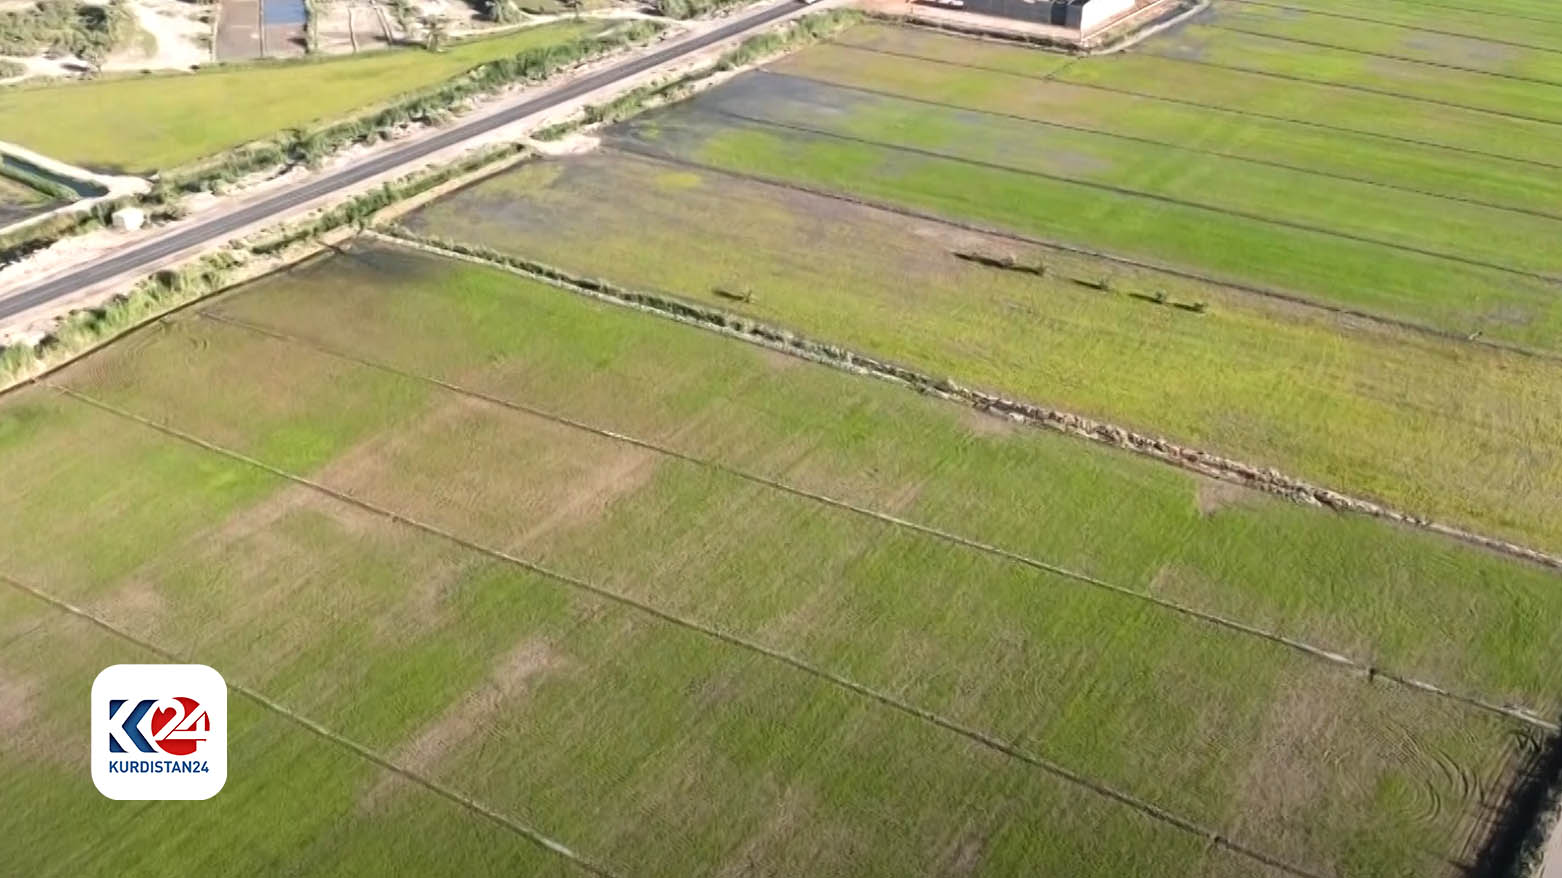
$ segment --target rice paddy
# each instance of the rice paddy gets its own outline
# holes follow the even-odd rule
[[[1562,551],[1562,352],[1556,345],[1562,182],[1547,166],[1552,65],[1545,23],[1518,36],[1495,15],[1437,43],[1407,0],[1387,0],[1358,28],[1348,4],[1220,1],[1213,11],[1118,57],[1080,58],[873,23],[606,130],[596,152],[527,162],[426,204],[390,228],[157,321],[0,401],[0,730],[0,769],[29,808],[0,808],[0,859],[29,874],[143,873],[183,864],[232,874],[434,872],[648,875],[1460,876],[1490,867],[1508,799],[1562,715],[1562,578],[1552,569],[1411,526],[1315,508],[565,289],[521,273],[429,251],[448,241],[691,303],[1013,397],[1103,419],[1545,550]],[[176,658],[216,666],[233,688],[229,786],[212,801],[120,807],[87,785],[82,695],[104,664]],[[1535,0],[1502,0],[1511,16],[1545,16]]]

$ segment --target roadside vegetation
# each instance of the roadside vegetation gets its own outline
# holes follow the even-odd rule
[[[78,84],[0,89],[0,117],[6,120],[6,138],[57,159],[92,168],[137,173],[175,169],[289,129],[310,130],[321,123],[394,101],[404,115],[410,103],[449,110],[456,102],[508,83],[537,77],[600,52],[647,38],[651,25],[618,26],[584,20],[559,22],[497,36],[450,44],[441,52],[402,50],[173,75],[116,78]],[[77,122],[67,127],[56,123],[63,113]]]
[[[135,19],[123,0],[111,0],[101,5],[84,3],[77,0],[41,0],[29,6],[0,10],[0,55],[26,56],[46,52],[73,55],[94,66],[100,65],[110,53],[128,42],[137,33]],[[0,70],[0,77],[14,74]]]

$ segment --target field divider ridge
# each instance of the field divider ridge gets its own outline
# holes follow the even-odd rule
[[[862,683],[774,647],[664,609],[643,600],[463,536],[439,526],[384,507],[175,427],[108,403],[76,389],[50,381],[43,385],[67,398],[193,446],[285,480],[343,504],[545,578],[560,584],[775,662],[930,725],[936,726],[995,752],[1031,766],[1086,791],[1118,803],[1149,817],[1264,865],[1300,878],[1325,878],[1158,805],[981,730]]]
[[[1291,36],[1285,36],[1224,24],[1205,22],[1200,26],[1210,29],[1317,48],[1324,48],[1352,54],[1361,55],[1440,69],[1553,87],[1562,87],[1562,81],[1502,72],[1419,58],[1344,46],[1320,40],[1314,40]]]
[[[1051,78],[1056,73],[1038,76],[976,64],[920,55],[913,53],[865,46],[833,40],[822,41],[842,49],[909,59],[929,63],[982,71],[1037,82],[1050,82],[1062,86],[1100,91],[1130,97],[1299,126],[1474,156],[1484,159],[1516,163],[1562,171],[1562,162],[1553,162],[1488,152],[1481,150],[1331,124],[1307,119],[1260,112],[1093,83]]]
[[[399,764],[369,747],[330,729],[314,720],[300,714],[257,690],[228,678],[226,686],[266,710],[281,717],[383,769],[419,786],[464,809],[485,819],[570,862],[588,873],[606,878],[614,878],[617,874],[575,852],[565,845],[508,815],[475,799],[469,795]],[[0,581],[60,611],[79,618],[112,635],[171,663],[193,662],[193,657],[179,655],[132,633],[97,615],[0,571]]]
[[[632,446],[701,468],[877,521],[1161,608],[1242,635],[1255,637],[1344,668],[1499,715],[1554,732],[1558,726],[1545,721],[1533,709],[1509,707],[1479,696],[1460,693],[1445,686],[1409,677],[1287,635],[1120,584],[991,543],[777,480],[637,437],[568,417],[559,413],[348,353],[304,338],[243,320],[205,310],[196,312],[205,319],[411,381],[423,383],[466,398]]]
[[[1562,276],[1529,270],[1431,249],[1379,239],[1308,223],[1269,217],[1257,213],[1164,195],[1114,184],[1091,181],[928,149],[829,131],[800,124],[770,120],[729,110],[709,109],[705,112],[754,125],[781,129],[896,152],[1045,180],[1227,216],[1262,225],[1271,225],[1419,255],[1518,276],[1562,286]]]
[[[908,367],[725,311],[662,294],[626,289],[604,280],[579,277],[544,264],[454,242],[418,238],[403,230],[393,234],[370,230],[366,235],[403,246],[520,274],[578,294],[656,314],[847,371],[897,383],[926,394],[958,402],[999,417],[1087,439],[1150,457],[1197,473],[1281,496],[1297,503],[1370,516],[1412,526],[1550,568],[1562,570],[1562,556],[1470,531],[1327,488],[1267,467],[1253,465],[1067,411],[1011,399],[958,384],[950,378],[936,378]]]
[[[1523,20],[1542,23],[1562,24],[1562,18],[1553,18],[1492,10],[1488,7],[1483,7],[1479,10],[1482,16]],[[1402,5],[1452,10],[1469,13],[1470,5],[1430,2],[1430,0],[1395,0]],[[1317,14],[1330,15],[1329,10],[1311,9],[1304,7],[1293,7]],[[1225,2],[1239,3],[1243,0],[1221,0]]]
[[[942,109],[1097,136],[1150,146],[1364,185],[1562,222],[1562,214],[1486,201],[1480,199],[1392,183],[1367,177],[1355,176],[1267,159],[1189,145],[1080,125],[910,95],[873,87],[843,83],[796,73],[767,69],[753,70],[750,75],[780,78]]]
[[[1325,14],[1330,18],[1376,24],[1389,27],[1461,38],[1469,40],[1551,53],[1562,54],[1562,48],[1525,43],[1487,36],[1467,31],[1452,31],[1383,20],[1333,11],[1323,12],[1305,7],[1265,0],[1220,0],[1243,5],[1251,5],[1312,14]],[[1557,23],[1549,19],[1534,19]]]
[[[1552,126],[1562,126],[1562,119],[1528,115],[1467,104],[1436,98],[1406,93],[1347,82],[1331,81],[1205,60],[1161,52],[1141,51],[1140,55],[1177,64],[1184,64],[1263,77],[1291,83],[1343,90],[1410,102],[1414,102],[1519,121]]]
[[[870,198],[701,163],[626,143],[619,143],[606,148],[647,160],[724,176],[734,179],[832,200],[1062,253],[1082,256],[1132,268],[1141,269],[1320,311],[1359,319],[1448,341],[1553,362],[1562,362],[1562,353],[1533,348],[1477,335],[1467,335],[1416,322],[1358,309],[1160,263],[1012,231]]]

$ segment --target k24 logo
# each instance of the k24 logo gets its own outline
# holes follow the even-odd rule
[[[224,786],[227,774],[227,688],[220,674],[206,665],[116,665],[104,669],[93,683],[91,699],[91,762],[94,784],[107,798],[123,800],[208,799]]]
[[[160,753],[172,756],[188,756],[195,753],[199,744],[207,738],[211,730],[210,715],[193,699],[183,696],[163,700],[143,699],[138,701],[110,699],[109,749],[111,753],[139,752],[149,754]]]

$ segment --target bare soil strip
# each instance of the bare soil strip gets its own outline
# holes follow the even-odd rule
[[[1178,151],[1377,187],[1546,219],[1562,221],[1562,214],[1486,201],[1474,198],[1396,184],[1375,179],[1322,170],[1239,154],[1185,145],[1101,129],[941,101],[870,87],[846,84],[796,73],[762,69],[750,75],[791,79],[836,89],[965,113],[1009,120],[1037,126],[1088,134]]]
[[[1299,306],[1364,320],[1460,344],[1468,344],[1544,360],[1562,362],[1562,353],[1530,348],[1504,341],[1465,335],[1403,319],[1361,310],[1181,268],[1029,235],[868,198],[709,165],[621,143],[611,148],[640,158],[842,202],[1050,250],[1084,256],[1119,265],[1153,271],[1170,276],[1201,282],[1238,292],[1272,299]],[[448,256],[459,251],[440,250]],[[411,238],[397,237],[403,244]]]
[[[1422,681],[1351,658],[1343,653],[1116,583],[1002,547],[879,510],[846,501],[677,450],[641,438],[584,422],[521,402],[502,398],[434,377],[402,369],[242,320],[202,311],[202,317],[290,345],[406,379],[421,382],[463,397],[626,444],[773,490],[849,512],[893,526],[1085,584],[1224,628],[1241,635],[1257,637],[1327,662],[1550,731],[1557,731],[1557,726],[1540,718],[1535,710],[1504,705],[1477,695],[1457,693],[1445,686]]]
[[[1091,83],[1069,81],[1064,84],[1070,87],[1095,90],[1245,117],[1275,121],[1393,142],[1402,143],[1480,157],[1484,159],[1516,163],[1553,169],[1562,170],[1562,163],[1510,156],[1469,148],[1328,124],[1307,119],[1231,108],[1221,105],[1165,96]],[[830,41],[830,45],[842,49],[910,59],[922,62],[977,70],[1039,82],[1051,81],[1051,76],[1035,76],[973,64],[917,55],[912,53]]]
[[[830,684],[957,735],[1134,810],[1149,817],[1271,868],[1301,878],[1324,878],[1143,799],[1127,793],[980,730],[855,681],[773,647],[670,612],[608,588],[466,538],[455,533],[345,493],[173,427],[120,408],[72,388],[45,381],[44,385],[66,397],[191,445],[289,481],[350,506],[552,580],[565,587],[580,591],[785,665]],[[340,742],[379,764],[397,770],[387,759],[347,741]],[[329,733],[322,728],[310,727],[318,733]],[[596,874],[608,874],[597,866]]]
[[[1548,86],[1562,86],[1562,81],[1501,72],[1424,59],[1354,48],[1319,40],[1312,40],[1273,34],[1225,24],[1206,22],[1200,26],[1209,29],[1241,34],[1247,36],[1390,60],[1404,63]]]
[[[1157,52],[1144,51],[1140,54],[1164,61],[1248,74],[1287,82],[1375,95],[1409,102],[1422,103],[1502,118],[1553,126],[1562,126],[1562,120],[1550,117],[1526,115],[1423,96],[1409,94],[1357,84],[1316,79],[1263,70],[1259,68],[1239,66]]]
[[[1331,18],[1369,23],[1402,29],[1454,37],[1551,53],[1562,54],[1562,48],[1524,43],[1484,36],[1466,31],[1452,31],[1413,25],[1330,11],[1326,14]],[[1298,6],[1261,0],[1224,0],[1230,2],[1319,15],[1319,10]],[[1470,11],[1467,7],[1460,11]],[[1488,14],[1482,9],[1482,14]]]
[[[282,717],[384,769],[395,774],[564,858],[591,874],[612,878],[615,873],[583,857],[561,843],[462,792],[425,776],[395,762],[362,744],[333,731],[277,702],[260,692],[229,679],[228,687],[269,711]],[[0,573],[0,581],[59,610],[82,619],[115,636],[170,662],[178,663],[194,661],[194,657],[177,655],[103,619],[37,588]]]
[[[506,261],[443,242],[434,244],[413,238],[382,236],[393,242],[518,273],[602,300],[631,306],[849,371],[905,385],[927,394],[959,402],[996,415],[1131,451],[1205,475],[1271,493],[1301,504],[1363,514],[1419,528],[1551,568],[1562,569],[1562,557],[1394,509],[1377,502],[1338,492],[1282,473],[1221,456],[1069,412],[1015,400],[957,384],[951,379],[934,377],[903,366],[713,308],[657,294],[619,288],[609,282],[572,276],[561,270],[522,260]]]

